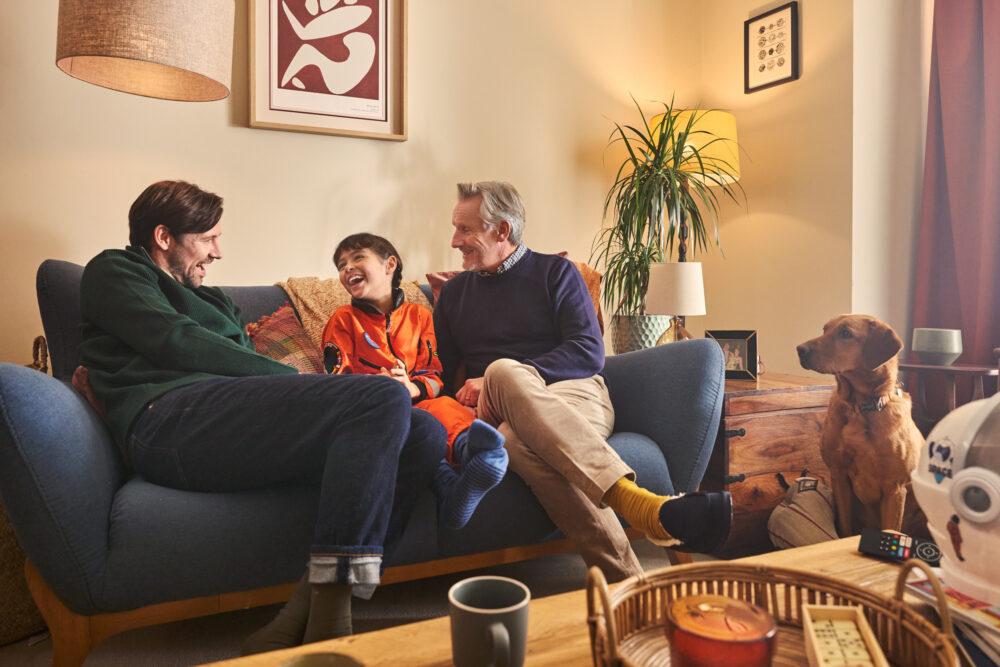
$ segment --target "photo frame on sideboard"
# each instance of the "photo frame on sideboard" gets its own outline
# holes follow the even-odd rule
[[[406,141],[406,26],[407,0],[358,0],[351,4],[336,3],[332,6],[307,0],[250,0],[249,76],[250,80],[250,127],[399,141]]]
[[[788,82],[799,78],[799,54],[800,50],[798,4],[796,0],[744,21],[744,44],[745,56],[744,79],[746,94]]]
[[[725,378],[757,381],[758,372],[757,330],[706,330],[705,335],[718,343],[722,349],[725,359]]]

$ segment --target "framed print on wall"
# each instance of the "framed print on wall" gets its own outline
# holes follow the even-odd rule
[[[705,335],[718,343],[722,349],[725,361],[725,375],[726,379],[756,380],[758,373],[757,332],[753,330],[706,330]]]
[[[799,42],[798,1],[793,1],[744,22],[744,36],[745,66],[744,71],[745,93],[753,92],[794,80],[799,79]]]
[[[250,127],[402,141],[406,140],[406,0],[250,0]]]

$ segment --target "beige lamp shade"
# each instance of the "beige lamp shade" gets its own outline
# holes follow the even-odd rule
[[[645,314],[650,315],[672,315],[687,316],[706,315],[706,309],[702,273],[702,264],[698,262],[665,262],[649,264],[649,279],[645,303]]]
[[[681,170],[691,173],[690,178],[708,185],[736,182],[740,176],[740,169],[735,116],[731,113],[720,110],[695,110],[674,111],[674,127],[685,128],[693,115],[694,121],[687,138],[687,145],[697,148],[701,156],[701,164],[696,160],[691,160],[688,164],[681,166]],[[655,128],[661,124],[664,114],[660,114],[651,120],[650,125]],[[713,177],[708,179],[700,173],[702,170]]]
[[[189,101],[210,101],[228,97],[231,78],[234,20],[234,0],[60,0],[59,9],[56,65],[70,76],[104,87],[154,98]]]

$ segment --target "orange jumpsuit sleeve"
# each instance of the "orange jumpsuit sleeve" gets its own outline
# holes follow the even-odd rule
[[[434,331],[432,314],[430,310],[422,306],[415,305],[412,310],[414,314],[414,324],[413,329],[416,335],[416,352],[413,364],[409,371],[409,380],[423,389],[421,399],[429,399],[439,396],[443,387],[441,362],[437,354],[437,345]]]
[[[354,320],[350,306],[343,306],[337,309],[324,328],[322,343],[323,361],[326,372],[332,374],[349,374],[355,372],[353,365],[355,352],[354,337]]]

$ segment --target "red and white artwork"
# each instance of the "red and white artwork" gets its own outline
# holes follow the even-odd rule
[[[270,109],[374,120],[385,120],[388,107],[386,96],[386,0],[269,0],[270,69],[269,74]]]

